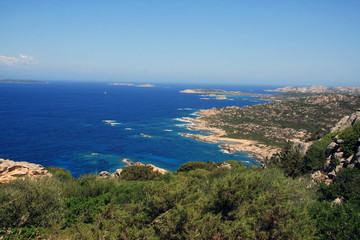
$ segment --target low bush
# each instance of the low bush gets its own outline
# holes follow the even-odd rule
[[[14,180],[7,184],[0,184],[0,228],[34,226],[38,227],[49,226],[57,223],[62,219],[64,210],[64,201],[60,194],[61,190],[59,181],[54,178],[42,177],[44,178],[33,179],[27,178]]]
[[[329,134],[324,137],[318,141],[314,142],[306,154],[304,158],[304,165],[303,172],[315,171],[319,170],[323,168],[326,161],[326,150],[329,144],[333,141],[334,137],[338,134],[338,132],[334,132],[334,133]]]
[[[128,180],[151,180],[155,179],[159,177],[159,173],[153,171],[151,166],[142,166],[132,165],[134,166],[129,166],[124,169],[121,174],[121,179]]]
[[[341,147],[345,154],[345,157],[349,157],[355,153],[353,152],[355,152],[358,140],[360,137],[360,122],[356,122],[353,126],[346,129],[339,134],[339,138],[345,141],[343,142],[345,143],[341,144]]]
[[[213,169],[217,168],[217,164],[212,162],[207,162],[207,163],[199,161],[195,161],[197,162],[187,162],[182,165],[178,168],[177,172],[186,172],[191,171],[197,169],[213,170]]]

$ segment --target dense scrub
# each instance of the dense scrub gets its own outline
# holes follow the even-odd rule
[[[85,175],[75,180],[65,172],[54,169],[55,173],[52,178],[18,180],[0,186],[0,211],[1,235],[6,239],[38,237],[60,239],[224,239],[246,238],[251,239],[312,239],[316,231],[308,213],[309,208],[315,203],[314,191],[305,187],[305,183],[285,177],[280,170],[264,170],[257,167],[245,168],[240,162],[229,161],[233,168],[219,168],[205,169],[200,168],[158,176],[152,180],[126,180],[119,178],[102,179],[92,175]],[[215,163],[204,163],[210,165]]]
[[[318,194],[318,202],[311,207],[310,215],[314,222],[317,230],[317,239],[360,239],[360,170],[357,168],[342,168],[332,180],[331,184],[320,183]],[[286,144],[282,151],[273,159],[268,164],[269,169],[278,168],[283,170],[285,175],[293,177],[302,176],[315,171],[323,169],[326,161],[326,156],[327,146],[332,142],[336,136],[344,142],[339,144],[346,157],[353,155],[356,149],[358,140],[360,137],[360,122],[356,122],[353,126],[342,131],[329,134],[313,144],[305,156],[301,156],[296,149],[292,148],[290,143]]]

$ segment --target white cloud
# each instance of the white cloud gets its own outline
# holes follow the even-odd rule
[[[17,67],[27,66],[30,65],[39,64],[39,61],[35,60],[33,56],[20,54],[18,58],[16,57],[14,57],[0,56],[0,65],[5,65]]]

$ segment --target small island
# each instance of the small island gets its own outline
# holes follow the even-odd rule
[[[23,80],[7,79],[0,79],[0,83],[17,84],[48,84],[48,82],[46,81],[30,80]]]
[[[110,83],[107,85],[123,86],[139,87],[149,88],[154,87],[156,86],[152,84],[138,84],[138,85],[130,83]]]

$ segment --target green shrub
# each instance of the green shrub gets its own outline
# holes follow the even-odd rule
[[[151,180],[159,177],[159,173],[153,171],[151,166],[142,166],[132,165],[134,166],[129,166],[124,169],[120,175],[121,179],[128,180]]]
[[[0,185],[0,228],[21,226],[49,226],[52,224],[56,224],[62,218],[64,206],[62,198],[60,194],[61,189],[59,188],[60,182],[56,179],[44,177],[36,179],[25,178],[24,180],[20,179],[14,180],[7,184]]]
[[[124,182],[120,184],[113,189],[112,190],[112,202],[117,204],[121,204],[138,203],[144,200],[146,196],[146,190],[145,192],[146,186],[146,182],[139,182],[135,181],[137,182]]]
[[[318,141],[314,142],[306,154],[304,158],[304,165],[303,172],[307,173],[306,172],[319,170],[323,168],[326,161],[326,150],[329,144],[333,141],[334,137],[338,134],[338,132],[334,132],[334,133],[329,134],[324,137]]]
[[[197,169],[213,170],[213,169],[217,168],[217,164],[216,164],[212,162],[207,162],[207,163],[199,161],[195,161],[197,162],[187,162],[180,166],[177,171],[180,172],[186,172],[191,171]]]
[[[65,197],[69,198],[72,197],[94,197],[99,196],[105,193],[109,192],[117,185],[119,180],[115,178],[102,179],[95,175],[83,175],[83,176],[79,178],[69,182],[64,185],[63,193]]]
[[[321,199],[326,200],[334,200],[335,198],[342,197],[353,202],[357,202],[360,207],[360,184],[359,186],[360,178],[360,170],[353,168],[346,168],[340,170],[337,175],[334,179],[332,184],[328,185],[322,184],[320,191],[322,194]]]
[[[71,172],[63,168],[53,167],[46,167],[45,169],[50,173],[53,175],[51,176],[60,179],[58,180],[65,181],[69,181],[74,179],[72,175],[71,176]]]
[[[350,203],[346,203],[345,205],[335,204],[331,202],[324,201],[318,203],[311,209],[310,213],[316,225],[317,232],[316,239],[326,240],[331,239],[360,239],[360,209],[359,205]]]
[[[341,146],[345,154],[345,157],[349,157],[354,154],[354,153],[356,149],[356,145],[360,136],[360,122],[356,122],[353,126],[346,129],[339,134],[339,138],[345,141],[344,142]]]
[[[95,221],[97,214],[99,214],[103,208],[105,206],[110,203],[111,196],[110,192],[102,195],[94,197],[75,197],[69,198],[66,204],[67,210],[68,208],[68,213],[64,221],[66,227],[70,226],[77,220],[78,220],[84,223],[92,223]]]
[[[239,170],[245,169],[246,168],[244,164],[240,161],[234,160],[229,160],[225,162],[229,164],[230,164],[232,168]]]
[[[268,161],[267,165],[270,167],[274,167],[279,168],[283,170],[286,176],[289,176],[294,178],[298,176],[302,173],[304,166],[304,161],[303,156],[299,153],[298,149],[294,149],[293,145],[291,142],[287,142],[282,149],[280,153],[277,153],[275,157]]]

